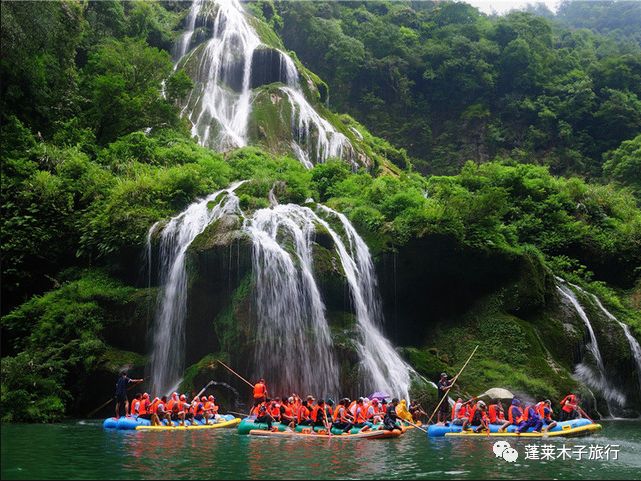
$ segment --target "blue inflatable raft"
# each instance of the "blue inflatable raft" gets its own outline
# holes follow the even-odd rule
[[[602,426],[587,419],[577,419],[569,421],[559,422],[555,427],[546,432],[532,432],[532,427],[527,431],[520,434],[516,433],[516,426],[509,426],[505,432],[499,432],[500,425],[490,424],[490,433],[486,432],[476,433],[470,430],[462,431],[461,425],[430,425],[428,428],[428,437],[529,437],[540,437],[575,436],[588,435],[603,428]]]
[[[103,425],[103,429],[116,430],[135,430],[139,427],[151,427],[151,421],[137,417],[128,416],[126,417],[122,417],[118,419],[112,417],[104,420]],[[221,417],[225,419],[225,423],[233,421],[236,419],[233,415],[222,415]],[[193,426],[205,426],[204,422],[195,420]],[[179,426],[179,421],[173,421],[173,426]],[[185,426],[190,426],[192,425],[189,421],[185,421]],[[167,421],[163,420],[163,426],[168,426]],[[209,426],[217,426],[222,423],[218,423]]]

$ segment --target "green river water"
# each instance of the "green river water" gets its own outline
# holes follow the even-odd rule
[[[89,421],[71,422],[55,425],[1,425],[1,479],[149,479],[153,478],[170,479],[338,479],[342,478],[361,479],[468,479],[499,478],[522,479],[641,479],[641,421],[603,421],[604,429],[598,434],[584,438],[529,440],[508,440],[519,454],[518,460],[512,464],[493,454],[493,444],[496,439],[428,439],[424,433],[414,430],[397,439],[373,441],[354,441],[258,438],[238,435],[235,429],[186,432],[142,432],[104,431],[100,422]],[[556,459],[526,459],[526,445],[553,446]],[[590,447],[603,448],[610,445],[609,459],[588,459]],[[561,449],[564,445],[570,451],[571,459],[563,459]],[[578,453],[585,445],[585,454]]]

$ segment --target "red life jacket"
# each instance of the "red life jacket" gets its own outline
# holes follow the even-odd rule
[[[274,403],[271,408],[271,413],[272,417],[276,418],[280,417],[280,404],[276,403]]]
[[[253,392],[253,397],[256,399],[265,397],[266,393],[266,385],[260,382],[255,384]]]
[[[130,415],[132,416],[136,415],[136,409],[139,407],[140,401],[141,400],[135,399],[132,402],[132,403],[130,411]]]
[[[285,404],[282,406],[284,411],[283,415],[286,417],[291,419],[293,415],[293,412],[291,407],[289,404]]]
[[[576,396],[572,394],[568,394],[561,402],[562,410],[568,413],[570,413],[575,410],[574,409],[576,404]]]

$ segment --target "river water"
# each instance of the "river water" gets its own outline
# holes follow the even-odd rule
[[[395,479],[477,479],[490,478],[543,479],[641,479],[641,421],[603,421],[604,429],[598,434],[583,438],[535,440],[508,440],[519,454],[519,459],[512,464],[493,454],[493,439],[429,439],[420,431],[414,429],[398,439],[371,441],[353,441],[256,438],[238,435],[235,429],[186,432],[105,432],[99,422],[70,422],[54,425],[1,425],[1,479],[166,479],[337,479],[341,478],[362,479],[380,478]],[[561,456],[552,460],[526,459],[526,445],[538,445],[540,454],[543,445],[552,445],[555,453]],[[610,445],[609,459],[588,459],[590,446],[605,448]],[[564,459],[560,449],[564,446],[571,451],[571,459]],[[581,446],[585,446],[585,453],[578,459]]]

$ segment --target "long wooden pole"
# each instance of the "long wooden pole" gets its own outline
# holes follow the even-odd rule
[[[480,345],[477,345],[457,375],[453,378],[447,391],[449,392],[457,380],[460,375],[468,364],[471,359]],[[429,419],[426,425],[430,425],[429,424],[440,407],[444,400],[448,397],[446,393],[441,399]]]
[[[236,372],[228,366],[218,359],[217,362],[219,363],[243,381],[253,389],[254,387],[254,385],[252,384]]]

